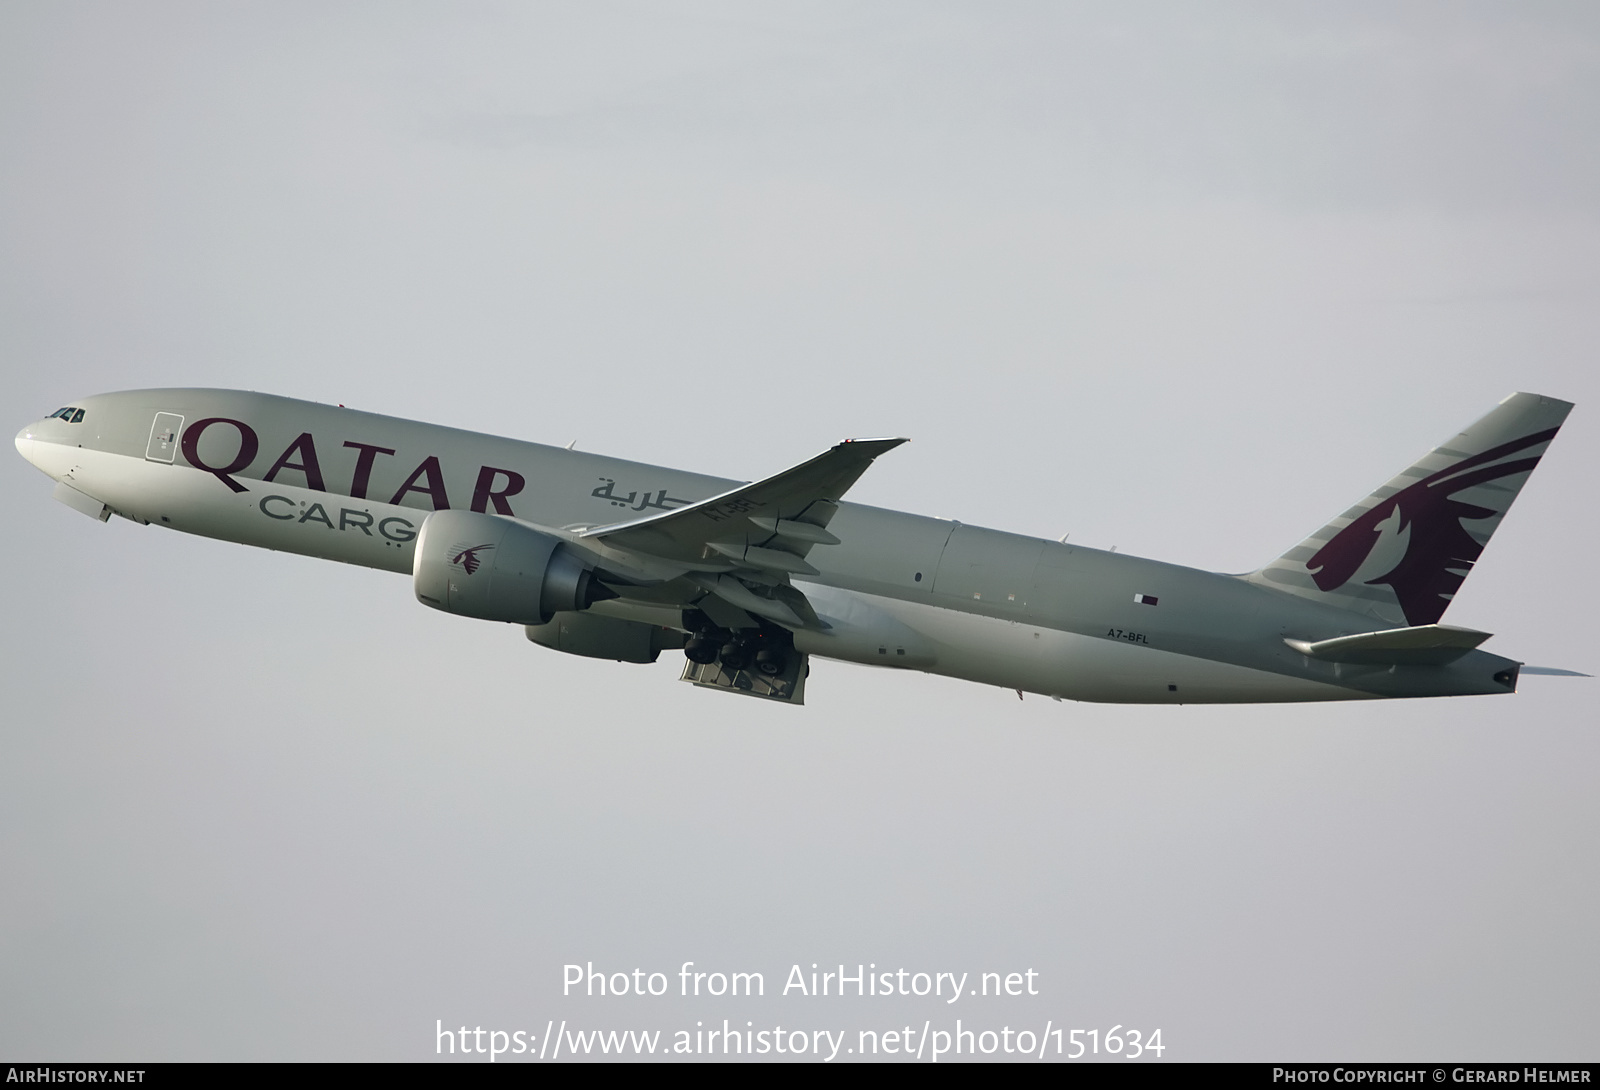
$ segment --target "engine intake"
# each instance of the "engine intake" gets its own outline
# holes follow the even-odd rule
[[[429,515],[423,522],[415,548],[413,576],[415,597],[429,607],[473,618],[523,624],[545,624],[556,613],[583,610],[595,601],[617,596],[594,577],[591,569],[567,543],[511,519],[483,513],[443,510]]]

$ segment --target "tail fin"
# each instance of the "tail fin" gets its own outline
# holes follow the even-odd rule
[[[1252,582],[1370,616],[1398,627],[1436,624],[1573,406],[1569,402],[1518,392],[1504,399],[1497,408],[1434,450],[1281,557],[1245,578]]]

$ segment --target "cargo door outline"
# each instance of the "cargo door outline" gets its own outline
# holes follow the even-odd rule
[[[178,446],[178,438],[181,433],[185,418],[180,414],[157,412],[153,422],[145,456],[146,460],[173,465]]]

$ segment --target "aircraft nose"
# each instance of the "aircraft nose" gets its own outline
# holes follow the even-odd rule
[[[15,439],[15,444],[20,454],[31,463],[34,463],[33,450],[34,441],[33,437],[32,426],[20,430]]]

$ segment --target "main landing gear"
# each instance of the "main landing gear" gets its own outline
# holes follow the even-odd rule
[[[728,630],[717,626],[700,610],[689,610],[684,613],[685,626],[692,634],[683,646],[685,655],[692,663],[703,665],[719,662],[730,672],[753,669],[766,677],[775,678],[784,674],[793,654],[793,636],[787,630],[765,624],[759,629]]]

